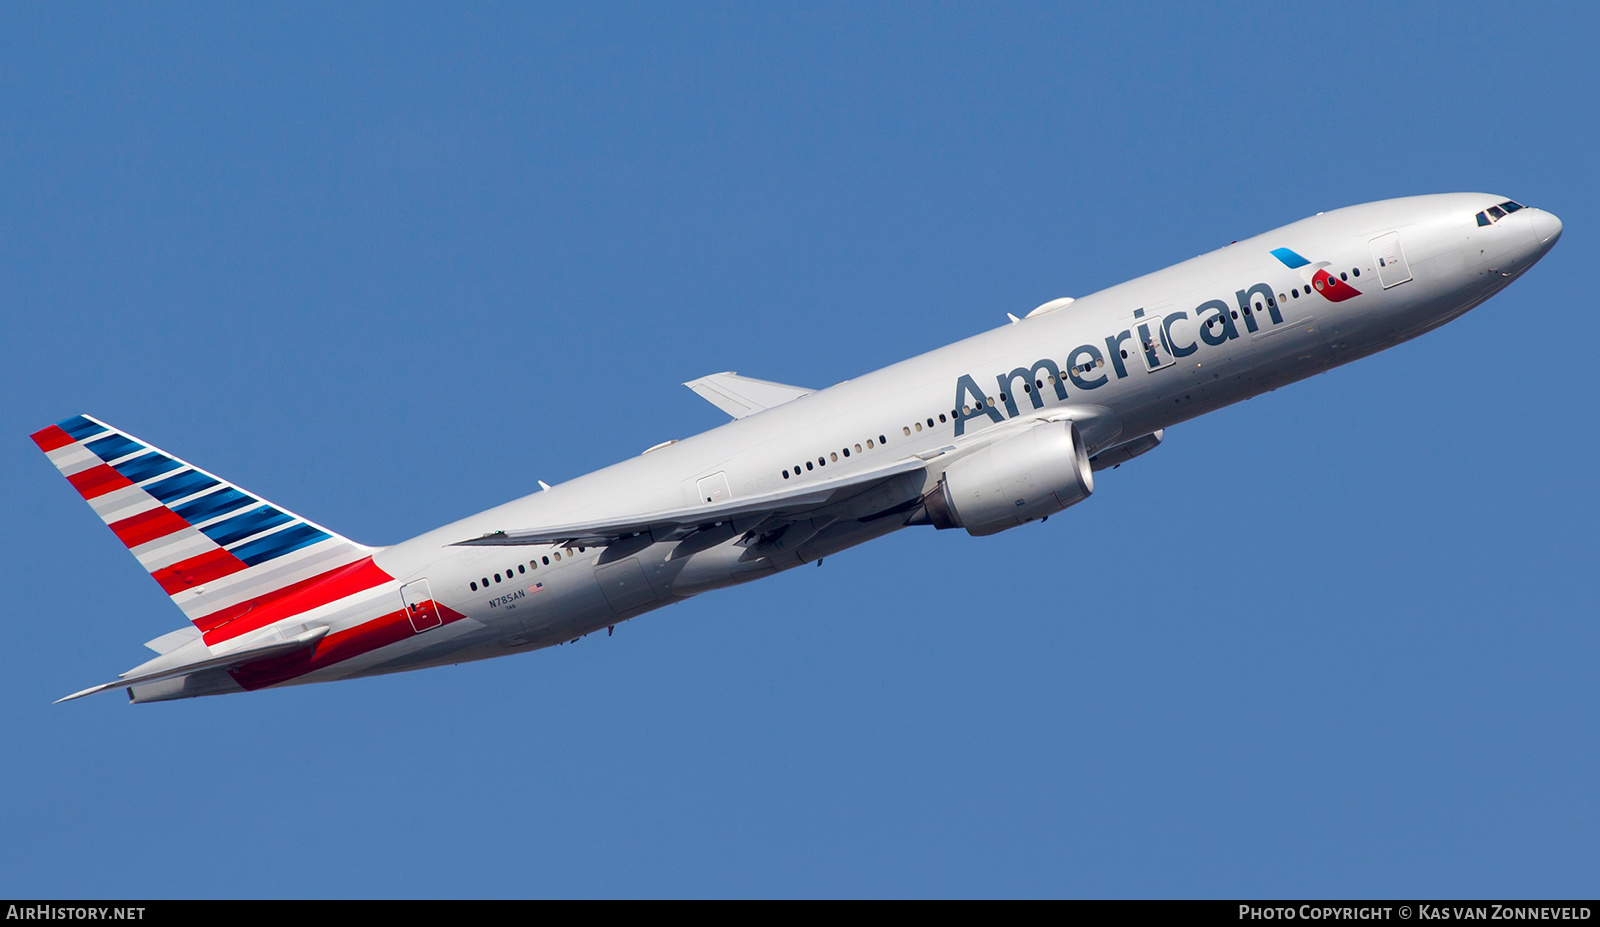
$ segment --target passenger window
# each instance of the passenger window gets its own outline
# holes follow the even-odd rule
[[[550,565],[550,559],[548,555],[541,557],[541,560],[544,565]]]
[[[910,427],[903,427],[903,434],[908,437],[911,433]]]
[[[470,589],[475,592],[478,588],[478,583],[474,581],[470,583]]]
[[[873,441],[869,438],[867,441],[867,445],[868,449],[873,449],[875,446]]]
[[[839,456],[836,452],[829,455],[831,462],[836,462],[839,460]]]

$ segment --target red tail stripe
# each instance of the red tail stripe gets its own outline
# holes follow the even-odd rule
[[[134,484],[110,465],[102,464],[68,476],[68,480],[86,500],[92,499],[118,489]]]
[[[188,522],[165,507],[159,507],[119,521],[110,525],[111,529],[127,547],[132,548],[171,534],[190,526]]]
[[[233,669],[229,672],[244,689],[252,691],[286,681],[406,639],[416,634],[404,609],[385,614],[355,627],[327,635],[313,647],[291,654],[259,661]],[[457,611],[435,603],[445,625],[466,617]]]
[[[286,618],[393,581],[392,577],[376,565],[370,556],[357,562],[278,589],[251,600],[196,619],[195,623],[205,634],[206,644],[213,645]]]
[[[246,569],[247,565],[225,550],[219,548],[201,554],[160,570],[153,571],[152,575],[165,591],[170,595],[209,581]]]
[[[34,433],[30,437],[42,451],[48,452],[73,443],[74,439],[57,425],[50,425]]]

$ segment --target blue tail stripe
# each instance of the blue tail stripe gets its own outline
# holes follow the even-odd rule
[[[234,555],[249,566],[254,566],[328,538],[329,534],[303,522],[278,532],[249,542],[231,550]]]
[[[164,503],[187,496],[213,486],[220,485],[218,481],[196,470],[188,470],[144,487],[145,491]]]
[[[202,529],[203,533],[220,545],[224,546],[293,520],[291,516],[269,505],[263,505],[238,515],[234,516]]]
[[[88,448],[103,460],[108,462],[128,455],[137,451],[145,449],[145,445],[119,434],[112,434],[85,444]]]
[[[115,465],[114,469],[135,483],[141,482],[180,467],[179,462],[159,452],[155,451],[131,459]]]
[[[87,437],[108,430],[103,426],[80,415],[58,422],[59,427],[75,439],[80,441]]]
[[[199,523],[258,501],[251,497],[231,487],[224,488],[197,498],[174,509],[179,516],[191,524]]]

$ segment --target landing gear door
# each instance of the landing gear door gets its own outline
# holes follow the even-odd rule
[[[400,590],[406,613],[415,632],[419,633],[429,630],[443,623],[431,594],[426,578],[403,585]]]
[[[1371,241],[1372,251],[1382,286],[1386,289],[1411,280],[1412,276],[1401,246],[1398,233],[1392,232]]]

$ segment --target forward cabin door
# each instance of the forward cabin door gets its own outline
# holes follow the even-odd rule
[[[1397,232],[1392,232],[1371,241],[1373,255],[1381,282],[1385,289],[1407,282],[1412,278]]]
[[[408,618],[415,632],[420,633],[438,626],[443,623],[432,597],[427,579],[421,579],[402,586],[400,591]]]

